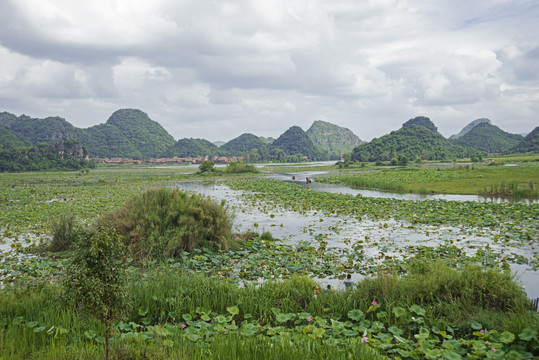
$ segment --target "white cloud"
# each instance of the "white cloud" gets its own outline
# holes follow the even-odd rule
[[[141,108],[176,137],[203,137],[213,140],[227,140],[246,132],[267,136],[277,136],[293,124],[307,128],[315,120],[322,118],[350,128],[366,140],[396,129],[409,118],[419,115],[430,116],[446,137],[458,131],[474,118],[490,117],[495,124],[510,132],[525,132],[537,125],[539,30],[536,25],[539,6],[530,0],[463,1],[375,0],[358,2],[354,0],[201,0],[196,2],[183,0],[96,0],[84,3],[70,0],[13,0],[0,3],[0,109],[17,113],[58,111],[44,115],[60,115],[82,128],[105,121],[114,110],[125,107]]]

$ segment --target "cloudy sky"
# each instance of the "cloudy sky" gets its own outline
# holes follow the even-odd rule
[[[539,122],[539,2],[535,0],[260,0],[99,0],[85,1],[63,0],[1,0],[0,5],[0,110],[35,117],[60,116],[78,127],[84,128],[105,122],[114,111],[121,108],[139,108],[157,121],[177,139],[187,137],[227,141],[245,132],[276,137],[294,124],[307,130],[314,120],[325,120],[350,129],[365,141],[397,129],[407,120],[418,115],[429,116],[446,138],[459,131],[472,120],[486,116],[496,125],[511,133],[529,133]]]

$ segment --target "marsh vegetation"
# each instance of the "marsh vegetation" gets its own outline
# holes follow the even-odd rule
[[[511,270],[515,266],[525,266],[531,274],[539,268],[539,204],[393,200],[312,191],[308,186],[262,178],[266,172],[331,170],[336,166],[271,168],[262,168],[260,174],[237,174],[218,171],[203,175],[187,174],[193,169],[179,168],[138,169],[134,168],[98,169],[85,173],[0,174],[0,219],[3,242],[0,265],[3,286],[0,302],[0,356],[12,359],[103,359],[108,335],[112,359],[233,359],[238,358],[293,359],[381,359],[385,357],[406,359],[531,358],[539,351],[539,317]],[[128,249],[121,258],[125,269],[124,304],[108,323],[91,312],[80,312],[66,300],[77,291],[65,284],[66,273],[81,255],[81,243],[92,239],[92,229],[105,224],[112,225]],[[411,187],[414,177],[440,182],[441,173],[456,188],[468,172],[487,174],[492,182],[497,175],[508,183],[511,176],[537,181],[535,163],[523,163],[513,168],[493,167],[445,170],[427,169],[378,171],[377,166],[349,167],[347,177],[380,173]],[[341,281],[348,272],[354,274],[356,285],[350,292],[341,287]],[[333,288],[324,293],[327,283]]]

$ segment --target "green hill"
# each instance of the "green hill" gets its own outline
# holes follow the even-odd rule
[[[466,126],[457,134],[451,135],[448,139],[453,140],[460,138],[461,137],[470,131],[476,126],[482,123],[489,123],[490,125],[491,121],[489,119],[485,118],[481,118],[475,120],[471,122]]]
[[[452,158],[460,158],[469,157],[476,152],[476,150],[459,146],[451,143],[441,135],[434,131],[436,127],[421,119],[421,123],[429,125],[427,126],[408,123],[400,129],[392,132],[379,138],[374,139],[368,143],[362,144],[353,149],[352,160],[359,161],[387,161],[396,158],[400,155],[404,155],[409,160],[413,160],[419,158],[423,160],[448,160]]]
[[[64,119],[59,117],[48,117],[44,119],[34,118],[24,115],[17,117],[11,114],[3,112],[0,118],[0,125],[4,126],[11,130],[17,134],[26,138],[33,144],[43,143],[47,143],[57,139],[61,139],[78,138],[81,130],[75,127]]]
[[[539,153],[539,126],[527,135],[515,146],[507,151],[507,153]]]
[[[17,134],[4,126],[0,126],[0,149],[6,149],[26,147],[30,145],[30,142],[25,138]]]
[[[286,155],[292,155],[301,154],[308,157],[309,160],[318,160],[323,158],[323,157],[307,134],[298,126],[292,126],[273,142],[273,148],[278,148],[283,150]]]
[[[490,122],[482,122],[478,123],[463,135],[449,140],[452,142],[465,147],[469,147],[491,154],[501,154],[516,146],[523,138],[521,135],[507,133],[496,126],[491,124]]]
[[[344,153],[351,153],[354,148],[363,142],[350,130],[324,121],[319,120],[314,122],[306,132],[308,136],[311,140],[318,148],[321,153],[326,154],[329,159],[339,159]]]
[[[222,155],[226,152],[214,144],[206,140],[202,139],[185,138],[179,140],[173,145],[167,149],[166,154],[169,157],[196,157],[213,156]]]
[[[242,153],[248,153],[254,149],[258,150],[263,146],[267,146],[265,141],[254,135],[249,133],[244,133],[228,142],[220,147],[220,149],[232,155],[238,156]]]
[[[435,133],[438,133],[438,129],[430,119],[430,118],[422,116],[418,116],[409,120],[402,125],[403,128],[409,127],[413,125],[422,126],[430,130]]]
[[[146,113],[136,109],[122,109],[114,112],[108,120],[106,124],[114,126],[119,130],[121,134],[130,140],[130,141],[140,153],[143,159],[154,158],[163,156],[168,148],[175,144],[174,138],[158,123],[150,119]]]
[[[49,143],[62,139],[77,139],[87,150],[91,157],[119,157],[141,159],[161,157],[167,149],[175,144],[174,138],[158,123],[150,119],[146,113],[135,109],[122,109],[113,113],[105,124],[102,124],[85,129],[76,128],[61,117],[48,117],[44,119],[32,118],[25,115],[17,116],[4,112],[0,114],[0,126],[4,126],[20,136],[27,138],[34,144]]]
[[[143,157],[140,151],[135,146],[128,137],[127,137],[115,126],[108,124],[101,124],[87,128],[81,131],[79,139],[92,157],[111,158],[116,157],[120,157],[136,159],[142,159]]]

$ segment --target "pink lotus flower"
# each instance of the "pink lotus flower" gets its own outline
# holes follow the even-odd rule
[[[491,350],[494,354],[496,351],[497,350],[493,347],[492,346]]]
[[[378,305],[378,303],[374,300],[371,304],[374,306]]]
[[[368,338],[369,337],[363,336],[361,339],[361,343],[364,343],[369,341]]]
[[[311,322],[313,320],[312,317],[309,316],[306,320],[309,322]]]
[[[485,331],[483,330],[485,329],[481,329],[480,332],[482,335],[483,335]]]
[[[186,324],[181,324],[182,329],[184,329],[188,326]]]

